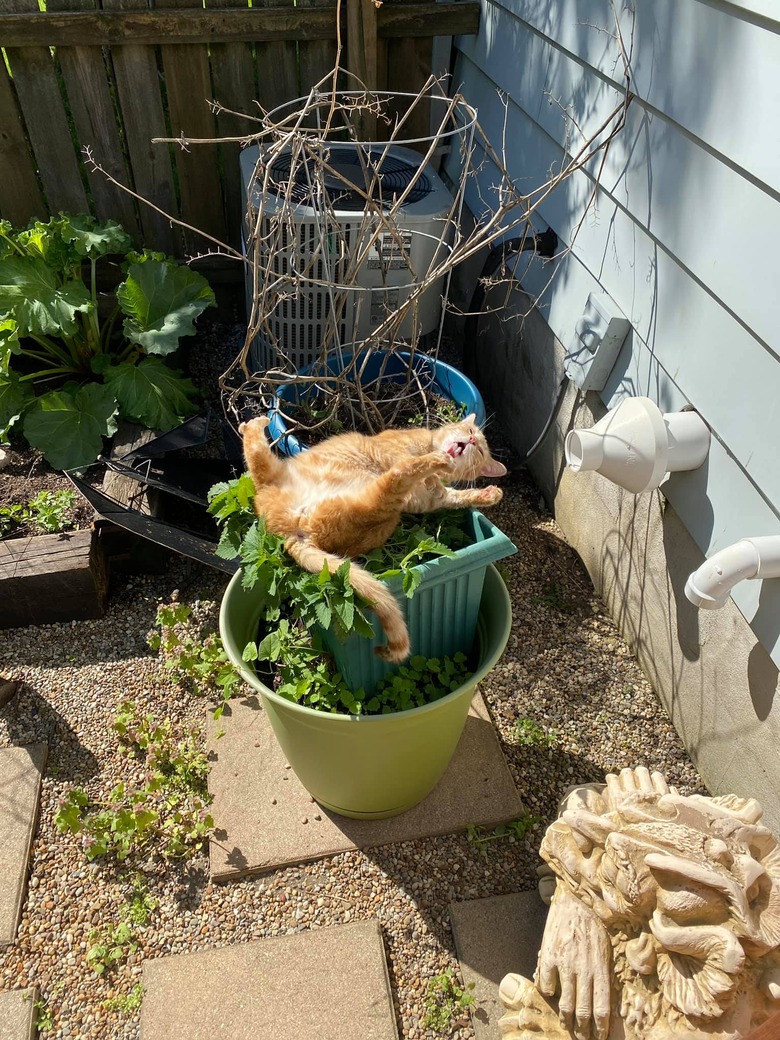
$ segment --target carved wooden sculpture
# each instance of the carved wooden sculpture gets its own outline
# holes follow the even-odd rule
[[[563,801],[561,815],[544,836],[540,852],[557,880],[533,981],[507,974],[500,986],[500,998],[508,1010],[499,1023],[504,1040],[721,1040],[740,1040],[780,1009],[780,846],[772,833],[760,824],[762,810],[755,800],[736,797],[680,796],[659,774],[640,768],[608,776],[606,784],[573,789]]]

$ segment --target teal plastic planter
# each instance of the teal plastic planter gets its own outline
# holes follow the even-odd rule
[[[354,818],[382,818],[397,815],[413,807],[431,792],[448,767],[463,730],[475,687],[495,665],[504,651],[511,628],[511,605],[507,589],[492,564],[485,573],[477,624],[478,652],[476,670],[469,680],[456,690],[432,704],[402,712],[367,717],[332,714],[302,706],[282,698],[265,685],[241,656],[246,643],[256,638],[260,612],[257,593],[242,588],[240,572],[231,579],[220,608],[220,633],[226,652],[243,677],[260,695],[271,725],[288,762],[303,785],[319,804],[335,813]]]
[[[390,579],[386,584],[394,593],[406,618],[413,655],[421,655],[427,658],[452,656],[457,652],[470,653],[473,644],[487,566],[516,552],[516,547],[506,535],[479,511],[469,510],[469,524],[472,543],[456,551],[455,557],[440,557],[416,567],[422,578],[412,598],[406,598],[399,578]],[[320,634],[346,682],[353,691],[362,688],[369,694],[373,692],[377,682],[398,668],[376,657],[375,648],[385,643],[384,633],[373,614],[369,613],[375,632],[373,640],[355,634],[342,643],[330,631],[320,630]]]

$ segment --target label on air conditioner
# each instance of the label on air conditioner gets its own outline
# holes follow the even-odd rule
[[[399,305],[400,292],[399,288],[388,288],[382,293],[371,293],[370,321],[371,327],[378,326],[389,314],[397,309]]]
[[[383,232],[378,237],[374,244],[367,262],[368,269],[394,270],[408,269],[409,265],[408,259],[410,255],[412,242],[412,232]]]

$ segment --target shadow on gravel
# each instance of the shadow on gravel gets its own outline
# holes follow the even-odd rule
[[[552,747],[512,744],[501,741],[502,749],[526,807],[533,815],[540,818],[545,828],[558,817],[560,801],[571,787],[594,783],[602,784],[606,781],[604,769],[587,758]]]
[[[48,744],[48,757],[46,773],[49,777],[75,784],[83,784],[99,772],[99,761],[80,741],[79,737],[60,713],[30,685],[21,682],[18,692],[12,701],[0,710],[0,723],[5,724],[11,745],[20,746],[41,742]]]

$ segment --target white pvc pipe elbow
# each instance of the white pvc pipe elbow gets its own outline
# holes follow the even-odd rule
[[[742,580],[780,577],[780,535],[743,539],[717,552],[703,563],[686,581],[685,594],[689,601],[699,608],[716,609],[723,607],[733,587]]]

